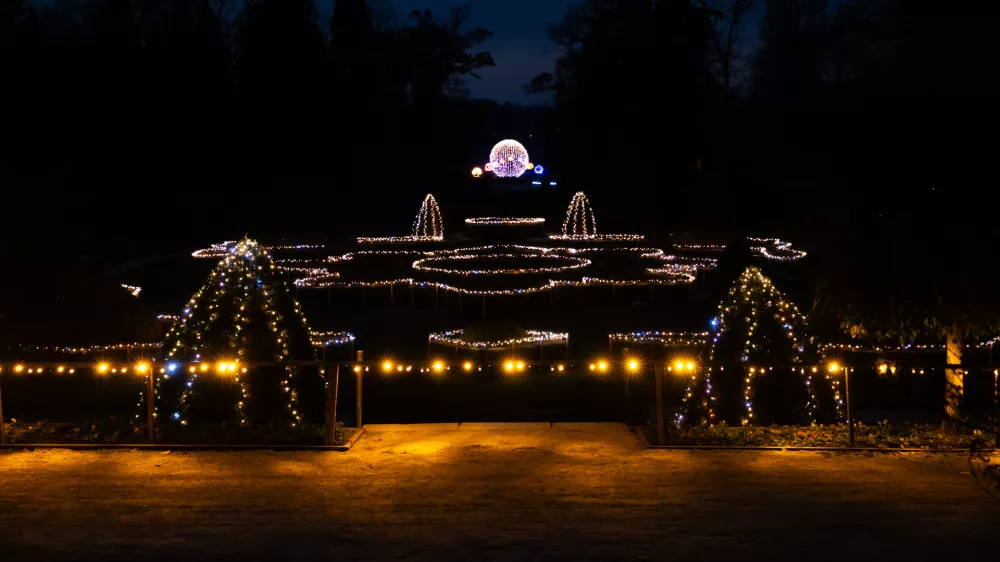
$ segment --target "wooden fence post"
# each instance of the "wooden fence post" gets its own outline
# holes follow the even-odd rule
[[[150,443],[155,442],[154,408],[155,394],[153,381],[155,369],[149,367],[149,373],[147,377],[147,413],[148,435]]]
[[[337,406],[339,386],[339,373],[340,367],[338,364],[335,368],[333,385],[327,385],[326,392],[326,419],[327,423],[325,440],[327,445],[335,445],[336,435]]]
[[[362,426],[362,406],[363,402],[362,395],[363,367],[360,363],[363,359],[363,350],[357,350],[357,360],[359,363],[356,368],[356,427],[360,429]]]
[[[663,375],[661,366],[658,361],[654,366],[656,401],[657,425],[657,434],[658,444],[665,445],[665,430],[663,404]]]

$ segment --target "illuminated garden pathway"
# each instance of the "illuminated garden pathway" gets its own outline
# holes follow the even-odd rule
[[[0,560],[69,559],[187,560],[316,559],[526,560],[537,559],[595,560],[760,559],[816,560],[907,559],[965,559],[994,550],[1000,505],[974,484],[964,456],[896,455],[840,455],[815,453],[643,451],[629,435],[616,431],[458,431],[375,432],[362,439],[351,453],[259,452],[146,453],[129,451],[72,452],[56,450],[0,453]]]

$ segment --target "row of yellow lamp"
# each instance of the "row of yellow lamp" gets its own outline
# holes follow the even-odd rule
[[[383,373],[408,372],[412,371],[412,365],[405,365],[386,360],[381,363],[381,369]],[[502,363],[503,370],[509,373],[525,371],[526,361],[510,359]],[[691,361],[678,361],[667,367],[668,371],[682,372],[686,370],[690,372],[695,370],[695,363]],[[589,371],[604,373],[610,369],[610,363],[606,360],[600,360],[589,364]],[[442,373],[446,370],[450,370],[450,366],[442,361],[435,361],[427,370],[437,373]],[[626,359],[625,366],[629,372],[638,372],[643,364],[637,359]],[[466,361],[461,366],[464,371],[469,372],[476,368],[472,362]],[[564,372],[567,367],[563,364],[551,365],[550,370],[557,372]],[[362,366],[355,365],[354,372],[362,372]]]
[[[248,372],[246,367],[240,367],[238,362],[221,361],[215,364],[215,371],[221,374],[234,373],[238,370],[243,373]],[[692,372],[696,367],[695,362],[679,360],[667,367],[667,371]],[[387,360],[381,364],[383,373],[395,372],[412,371],[412,366],[406,366]],[[128,373],[128,367],[113,367],[110,363],[100,362],[94,368],[99,373]],[[525,361],[507,360],[503,365],[505,371],[512,372],[525,370]],[[611,364],[605,360],[589,363],[589,371],[607,372]],[[211,364],[205,362],[188,367],[189,373],[206,372],[212,369]],[[632,372],[637,372],[643,365],[638,359],[626,359],[625,367]],[[134,371],[139,374],[146,374],[152,368],[149,363],[142,362],[134,364]],[[36,373],[36,368],[27,368],[20,363],[11,368],[14,373]],[[435,361],[429,369],[436,372],[442,372],[449,368],[443,361]],[[895,373],[896,367],[884,363],[877,366],[881,375],[890,372]],[[73,374],[77,369],[58,365],[54,370],[60,374],[64,373]],[[828,365],[829,372],[838,372],[843,368],[835,361]],[[462,364],[463,371],[472,371],[474,367],[473,363],[467,361]],[[565,370],[565,366],[560,364],[552,366],[552,370],[561,372]],[[162,367],[158,370],[162,373],[167,372],[168,367]],[[38,367],[37,372],[42,373],[44,368]],[[361,367],[356,365],[355,371],[360,371]]]
[[[221,361],[215,364],[214,371],[221,374],[239,372],[246,373],[248,369],[244,367],[240,367],[238,362]],[[126,374],[130,371],[128,366],[117,367],[105,362],[100,362],[94,366],[94,371],[101,374],[117,373]],[[27,367],[22,364],[15,364],[10,371],[17,374],[28,373],[26,374],[44,373],[45,367]],[[138,362],[132,368],[133,372],[141,375],[145,375],[153,370],[152,364],[144,362]],[[190,373],[207,372],[212,368],[212,364],[203,362],[196,365],[191,365],[188,369]],[[76,368],[59,365],[53,369],[58,374],[72,374],[76,373]],[[160,373],[174,372],[177,368],[176,363],[168,363],[167,365],[158,369]]]

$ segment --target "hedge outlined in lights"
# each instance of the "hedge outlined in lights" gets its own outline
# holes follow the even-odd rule
[[[474,350],[501,350],[524,346],[553,345],[567,345],[570,334],[545,331],[525,330],[525,336],[520,338],[513,338],[505,340],[497,340],[469,341],[460,339],[465,330],[459,329],[450,331],[434,333],[429,334],[428,338],[429,342],[433,343]]]
[[[587,259],[550,253],[546,254],[510,254],[497,253],[493,254],[465,254],[424,258],[413,262],[412,266],[414,270],[467,276],[482,275],[506,275],[556,273],[589,266],[592,262]],[[431,265],[440,262],[456,260],[476,260],[479,259],[485,260],[496,259],[542,259],[563,260],[569,262],[565,265],[513,269],[509,268],[487,269],[453,269]]]
[[[545,219],[536,217],[532,218],[516,217],[476,217],[465,219],[465,223],[469,225],[477,225],[481,226],[485,225],[496,226],[512,226],[535,225],[544,224]]]
[[[335,273],[302,278],[295,281],[296,286],[305,289],[334,288],[364,288],[392,286],[397,284],[430,287],[472,296],[499,296],[529,294],[552,290],[562,286],[648,286],[689,284],[695,280],[697,270],[714,268],[717,262],[714,258],[693,258],[668,255],[661,249],[634,247],[602,247],[580,248],[550,247],[505,244],[430,251],[392,250],[373,250],[353,252],[327,258],[328,263],[340,263],[352,261],[361,256],[420,256],[410,265],[415,269],[469,276],[480,275],[506,275],[534,273],[549,273],[585,267],[591,263],[578,257],[583,253],[636,253],[640,259],[650,259],[662,262],[664,266],[646,269],[650,277],[637,279],[607,279],[595,277],[583,277],[579,280],[549,280],[541,285],[517,289],[487,290],[468,289],[433,281],[422,281],[409,277],[371,281],[340,281]],[[572,267],[507,269],[481,270],[474,274],[471,270],[455,270],[444,268],[431,268],[426,265],[444,258],[464,260],[488,259],[492,257],[514,258],[527,257],[575,258],[578,262]],[[683,263],[673,263],[676,259]]]
[[[763,238],[749,237],[747,240],[754,255],[761,256],[769,260],[782,261],[797,261],[807,256],[806,252],[792,248],[792,243],[776,238]],[[708,252],[720,252],[725,250],[726,245],[722,244],[674,244],[673,247],[678,250],[685,251]]]

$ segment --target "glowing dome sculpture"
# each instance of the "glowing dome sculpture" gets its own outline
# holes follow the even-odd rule
[[[525,173],[530,162],[528,154],[524,146],[520,143],[511,139],[505,139],[496,144],[491,151],[490,156],[490,162],[493,173],[498,177],[519,177]]]
[[[506,180],[498,184],[510,186],[514,189],[537,188],[543,186],[555,187],[558,183],[538,177],[546,172],[543,166],[530,161],[526,148],[518,141],[511,139],[506,139],[497,143],[491,150],[488,161],[472,168],[471,173],[472,178],[477,179],[488,177]]]

